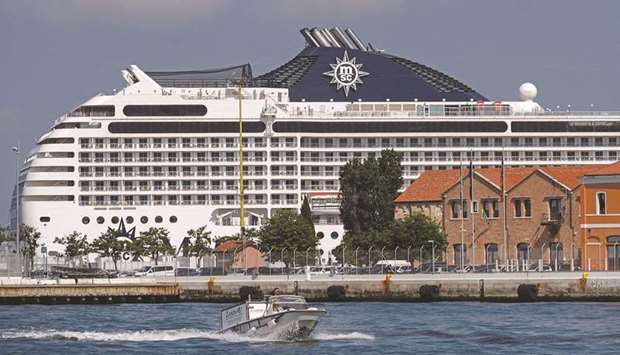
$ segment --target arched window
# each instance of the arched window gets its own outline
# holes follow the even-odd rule
[[[486,264],[489,265],[494,265],[499,258],[498,251],[498,245],[495,243],[489,243],[485,245],[486,255]]]
[[[549,244],[550,254],[550,259],[551,267],[553,267],[556,271],[561,268],[563,260],[563,247],[562,243],[558,242],[553,242]]]
[[[607,250],[608,266],[608,270],[613,271],[620,271],[620,236],[609,236],[607,239]]]
[[[518,243],[517,246],[517,257],[519,261],[529,260],[529,247],[527,243]]]
[[[457,267],[462,268],[468,262],[467,257],[467,249],[466,245],[462,244],[455,244],[453,245],[454,251],[454,260]]]

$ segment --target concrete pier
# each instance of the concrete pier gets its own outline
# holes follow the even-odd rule
[[[241,276],[154,278],[133,278],[102,280],[79,280],[78,285],[72,280],[38,282],[31,280],[0,280],[0,304],[31,303],[53,304],[76,303],[161,302],[236,302],[249,295],[255,299],[275,292],[301,295],[312,301],[391,301],[395,302],[461,301],[509,302],[558,301],[620,301],[620,273],[493,273],[487,274],[383,275],[343,275],[313,277],[309,281],[304,275],[286,276],[260,276],[256,278]]]

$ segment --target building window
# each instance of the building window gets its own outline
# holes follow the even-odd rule
[[[607,239],[607,255],[608,259],[607,261],[608,267],[607,271],[620,271],[620,236],[609,236]]]
[[[548,200],[549,214],[549,220],[552,221],[560,221],[562,218],[562,199],[560,198],[553,198]]]
[[[531,200],[529,199],[515,199],[514,201],[513,199],[514,210],[514,214],[515,218],[531,217]]]
[[[597,205],[597,214],[602,215],[606,214],[606,193],[604,192],[598,192],[596,193]]]
[[[496,199],[488,199],[486,200],[482,200],[483,219],[484,218],[498,218],[500,213],[499,208],[499,201]]]
[[[526,260],[529,260],[529,247],[527,243],[520,243],[518,244],[517,245],[517,255],[518,259],[522,262]]]
[[[472,213],[478,213],[479,211],[479,201],[475,200],[472,200]]]
[[[562,264],[563,256],[563,250],[562,243],[557,242],[553,242],[549,244],[550,254],[550,263],[553,268],[557,271],[561,268]]]
[[[462,244],[455,244],[453,245],[454,251],[454,261],[458,268],[462,268],[468,262],[467,257],[467,249],[466,245]]]
[[[498,245],[495,243],[488,243],[490,244],[486,244],[485,248],[486,252],[486,265],[494,265],[498,260]]]
[[[458,219],[460,215],[460,210],[459,212],[460,206],[459,201],[452,201],[450,202],[451,208],[451,218],[454,219]]]

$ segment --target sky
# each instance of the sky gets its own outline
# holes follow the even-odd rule
[[[134,63],[146,70],[205,69],[251,62],[254,74],[260,74],[287,61],[303,48],[304,42],[298,30],[304,27],[351,27],[364,40],[381,49],[425,64],[457,78],[491,99],[518,100],[518,86],[525,81],[533,82],[539,90],[537,101],[546,107],[567,109],[620,110],[620,0],[375,0],[101,0],[0,0],[0,143],[0,159],[4,167],[0,172],[0,195],[5,207],[0,207],[0,224],[8,221],[9,196],[15,181],[16,155],[9,149],[19,141],[23,149],[19,159],[23,159],[39,137],[48,130],[56,118],[98,93],[125,86],[119,71]]]

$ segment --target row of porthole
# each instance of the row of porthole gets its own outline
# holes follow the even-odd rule
[[[333,239],[337,239],[339,236],[339,234],[335,231],[331,233],[330,236]],[[324,238],[324,236],[325,236],[323,232],[318,232],[317,234],[317,238],[320,240]]]
[[[120,217],[115,216],[110,219],[111,224],[118,224],[120,221]],[[98,224],[105,224],[105,217],[100,216],[95,219]],[[129,216],[124,219],[127,224],[133,224],[135,219],[131,216]],[[141,223],[144,224],[148,223],[149,219],[147,216],[143,216],[139,219]],[[82,224],[89,224],[91,220],[85,215],[82,219]],[[169,223],[176,223],[178,220],[176,216],[169,216]],[[163,217],[161,216],[154,217],[155,223],[163,223]]]

